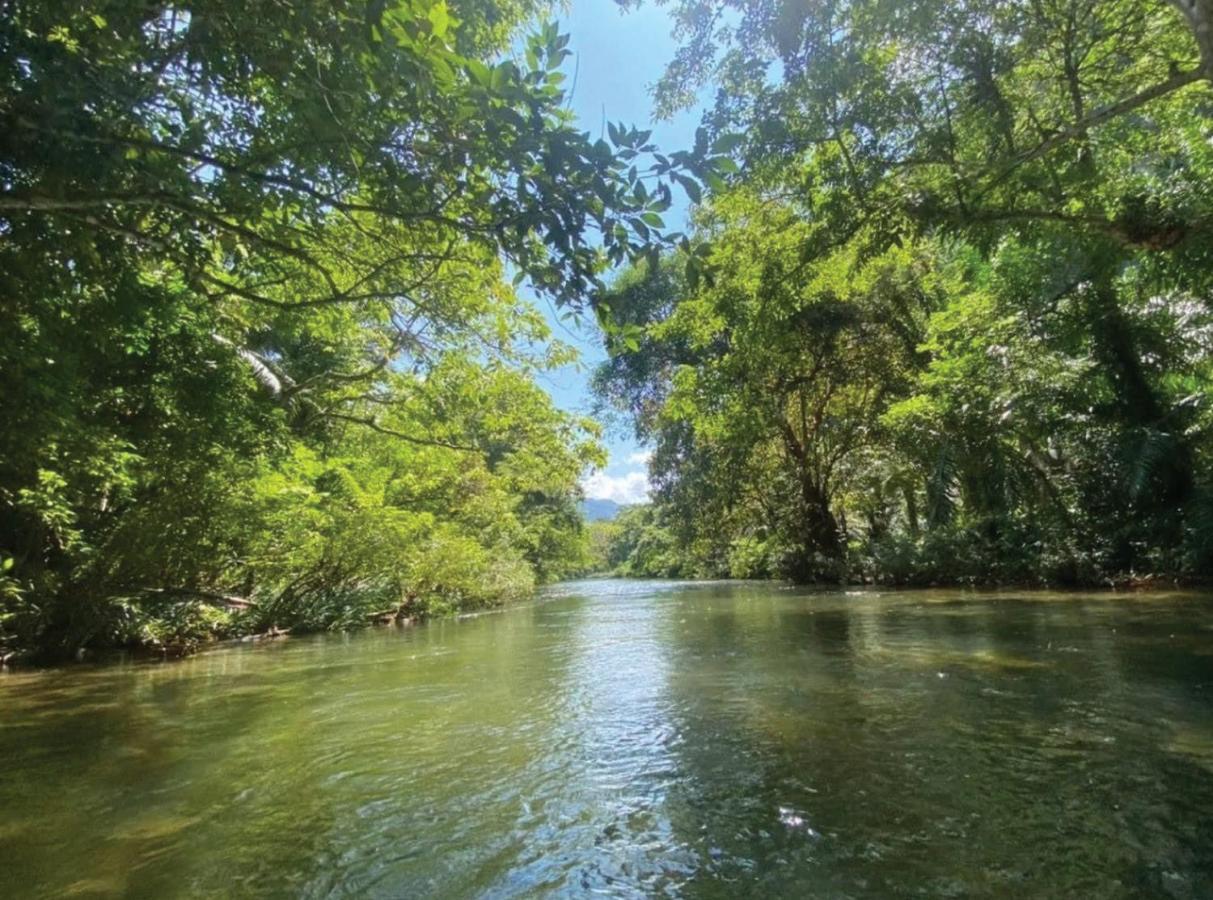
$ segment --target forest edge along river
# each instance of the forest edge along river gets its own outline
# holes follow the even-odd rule
[[[219,648],[182,661],[19,671],[0,678],[0,894],[7,897],[404,896],[971,896],[1208,897],[1213,887],[1213,597],[1208,594],[806,590],[765,583],[600,580],[557,585],[533,601],[474,618]]]
[[[0,22],[0,664],[0,835],[0,900],[16,897],[1213,897],[1213,592],[1126,593],[788,588],[782,585],[1213,585],[1213,0],[856,0],[840,3],[799,0],[188,0],[181,2],[7,0]],[[103,653],[186,655],[190,658],[102,662]],[[369,629],[384,618],[430,620],[415,628]],[[581,580],[586,573],[701,581]]]

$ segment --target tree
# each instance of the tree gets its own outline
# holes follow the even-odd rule
[[[1202,571],[1207,567],[1209,464],[1202,447],[1210,390],[1200,346],[1209,280],[1208,10],[1201,4],[1063,0],[812,3],[684,0],[671,3],[684,42],[655,93],[661,112],[683,106],[709,80],[718,88],[697,143],[736,155],[741,167],[729,184],[712,179],[713,208],[752,193],[788,211],[773,235],[747,243],[733,229],[698,228],[691,273],[732,287],[738,297],[767,296],[769,320],[793,323],[803,310],[802,288],[832,269],[843,284],[892,254],[918,254],[919,317],[894,332],[926,338],[883,378],[890,408],[856,420],[874,423],[841,467],[848,474],[830,504],[836,529],[867,577],[1061,577],[1084,580],[1137,571]],[[846,355],[821,357],[831,337],[819,328],[805,348],[786,352],[789,327],[748,343],[727,376],[699,387],[700,405],[714,402],[733,445],[706,438],[702,423],[679,429],[673,495],[694,483],[703,496],[731,496],[737,483],[774,486],[806,503],[792,485],[823,483],[821,466],[781,483],[770,467],[763,423],[777,422],[789,399],[768,371],[790,372],[811,426],[821,389],[804,376],[821,360],[826,384],[855,377]],[[712,310],[721,348],[733,348],[753,314],[738,301]],[[809,460],[816,435],[785,414],[789,456]],[[736,247],[745,257],[765,260],[741,291],[736,289]],[[794,504],[765,498],[754,502],[773,523]],[[817,514],[818,546],[832,546],[828,517]],[[705,481],[703,461],[729,458]],[[750,393],[726,410],[743,382]],[[856,515],[866,523],[866,536],[852,528]],[[764,464],[739,469],[747,457]]]
[[[573,129],[561,85],[567,40],[550,25],[518,44],[518,61],[501,55],[536,8],[533,3],[201,0],[177,4],[12,1],[0,19],[0,170],[0,261],[4,437],[0,438],[0,543],[12,640],[67,653],[88,645],[172,640],[171,620],[197,626],[199,606],[255,605],[260,623],[329,626],[367,612],[361,596],[447,598],[454,604],[517,594],[519,587],[575,568],[582,548],[574,511],[577,473],[596,453],[582,424],[558,414],[536,392],[530,374],[567,358],[534,309],[519,301],[503,278],[515,274],[560,303],[585,306],[608,260],[637,255],[662,242],[660,217],[675,184],[695,184],[680,162],[651,159],[647,133],[612,124],[608,144]],[[412,465],[439,468],[429,491],[399,489]],[[485,513],[477,518],[462,508],[485,484]]]
[[[599,374],[608,398],[661,397],[660,411],[640,421],[659,436],[654,468],[661,495],[668,503],[681,494],[684,519],[717,523],[750,517],[750,532],[777,535],[790,550],[778,568],[803,581],[839,570],[846,541],[836,515],[836,503],[848,480],[852,455],[874,441],[880,414],[905,387],[932,296],[928,263],[911,250],[891,251],[861,265],[853,253],[840,253],[816,265],[804,265],[797,252],[807,228],[796,206],[756,189],[739,190],[718,199],[704,215],[701,229],[715,249],[708,259],[715,281],[664,305],[670,310],[665,320],[649,326],[642,343],[628,356],[672,361],[670,388],[663,398],[660,385],[640,387],[638,376],[664,381],[668,368],[611,361]],[[727,544],[710,551],[722,566]],[[717,536],[728,536],[729,529],[712,526]],[[663,344],[666,354],[648,348]]]

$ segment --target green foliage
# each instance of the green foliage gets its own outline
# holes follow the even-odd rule
[[[551,339],[541,314],[504,281],[508,270],[560,303],[584,306],[608,259],[639,258],[668,240],[656,219],[705,161],[653,159],[647,133],[614,125],[610,144],[572,129],[561,84],[568,39],[548,25],[521,42],[516,35],[539,4],[394,0],[389,3],[207,0],[168,6],[58,0],[10,4],[0,25],[0,80],[3,84],[0,213],[0,528],[0,646],[64,656],[92,646],[141,645],[177,650],[250,629],[334,628],[504,601],[585,566],[586,541],[576,509],[580,473],[601,459],[593,423],[558,412],[535,383],[535,373],[571,360],[572,351]],[[519,46],[526,66],[500,55]]]
[[[610,573],[621,562],[615,549],[617,541],[622,533],[622,526],[614,520],[603,519],[588,522],[586,529],[587,542],[584,573],[593,575]]]
[[[655,520],[670,522],[675,548],[697,573],[906,581],[1097,581],[1150,574],[1209,576],[1209,410],[1213,399],[1209,241],[1213,212],[1209,133],[1213,10],[1206,3],[938,0],[806,4],[792,0],[670,0],[684,43],[657,89],[658,111],[676,110],[710,80],[719,89],[698,140],[740,160],[730,179],[712,181],[691,242],[657,268],[637,267],[605,299],[633,327],[629,341],[607,341],[613,357],[597,374],[602,401],[632,418],[639,437],[654,442]],[[667,274],[691,257],[702,262],[682,279]]]
[[[727,570],[729,578],[740,579],[750,579],[770,577],[775,569],[775,564],[772,558],[772,549],[771,542],[751,535],[739,535],[730,543],[727,560]]]
[[[519,38],[538,2],[470,0],[196,0],[171,6],[100,0],[15,0],[0,21],[0,419],[0,654],[16,647],[63,655],[91,647],[132,644],[177,649],[252,629],[332,628],[506,601],[545,581],[595,569],[650,576],[790,577],[799,580],[1102,580],[1146,574],[1213,575],[1213,313],[1213,145],[1209,144],[1213,14],[1209,4],[1128,0],[859,0],[845,4],[773,0],[668,0],[684,43],[655,92],[659,113],[679,108],[710,80],[718,93],[692,148],[657,154],[648,132],[611,122],[602,141],[573,128],[563,84],[569,42],[552,24]],[[653,449],[654,502],[586,532],[577,512],[580,473],[602,460],[595,424],[555,410],[534,375],[573,358],[507,278],[563,305],[595,309],[611,356],[594,378],[604,408],[626,416]],[[698,205],[692,236],[663,233],[675,189]],[[629,263],[607,288],[605,270]]]
[[[606,572],[625,577],[692,577],[702,573],[696,571],[693,560],[678,545],[672,530],[660,519],[657,507],[647,504],[624,507],[613,521],[593,523],[591,535],[595,571]]]

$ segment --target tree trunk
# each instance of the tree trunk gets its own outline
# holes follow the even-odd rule
[[[1192,500],[1196,491],[1194,454],[1190,441],[1170,418],[1167,402],[1151,382],[1131,323],[1122,312],[1114,286],[1104,277],[1098,280],[1091,290],[1088,309],[1096,353],[1108,372],[1116,403],[1115,413],[1124,439],[1141,442],[1135,447],[1130,443],[1125,446],[1133,455],[1127,461],[1131,479],[1125,488],[1136,517],[1148,512],[1155,522],[1152,541],[1181,542],[1183,521],[1181,512]],[[1116,552],[1118,565],[1125,568],[1132,566],[1138,552],[1126,540]]]
[[[830,566],[822,563],[840,561],[843,557],[841,536],[837,521],[830,509],[828,496],[807,476],[801,481],[802,522],[800,557],[797,561],[793,575],[796,581],[811,582],[824,578],[832,580],[837,576]]]

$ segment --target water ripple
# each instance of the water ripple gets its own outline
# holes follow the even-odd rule
[[[591,581],[548,588],[535,602],[490,615],[414,628],[223,649],[181,663],[35,673],[0,681],[0,808],[0,896],[283,896],[872,896],[1213,896],[1213,777],[1213,636],[1210,598],[932,592],[815,592],[758,584]]]

